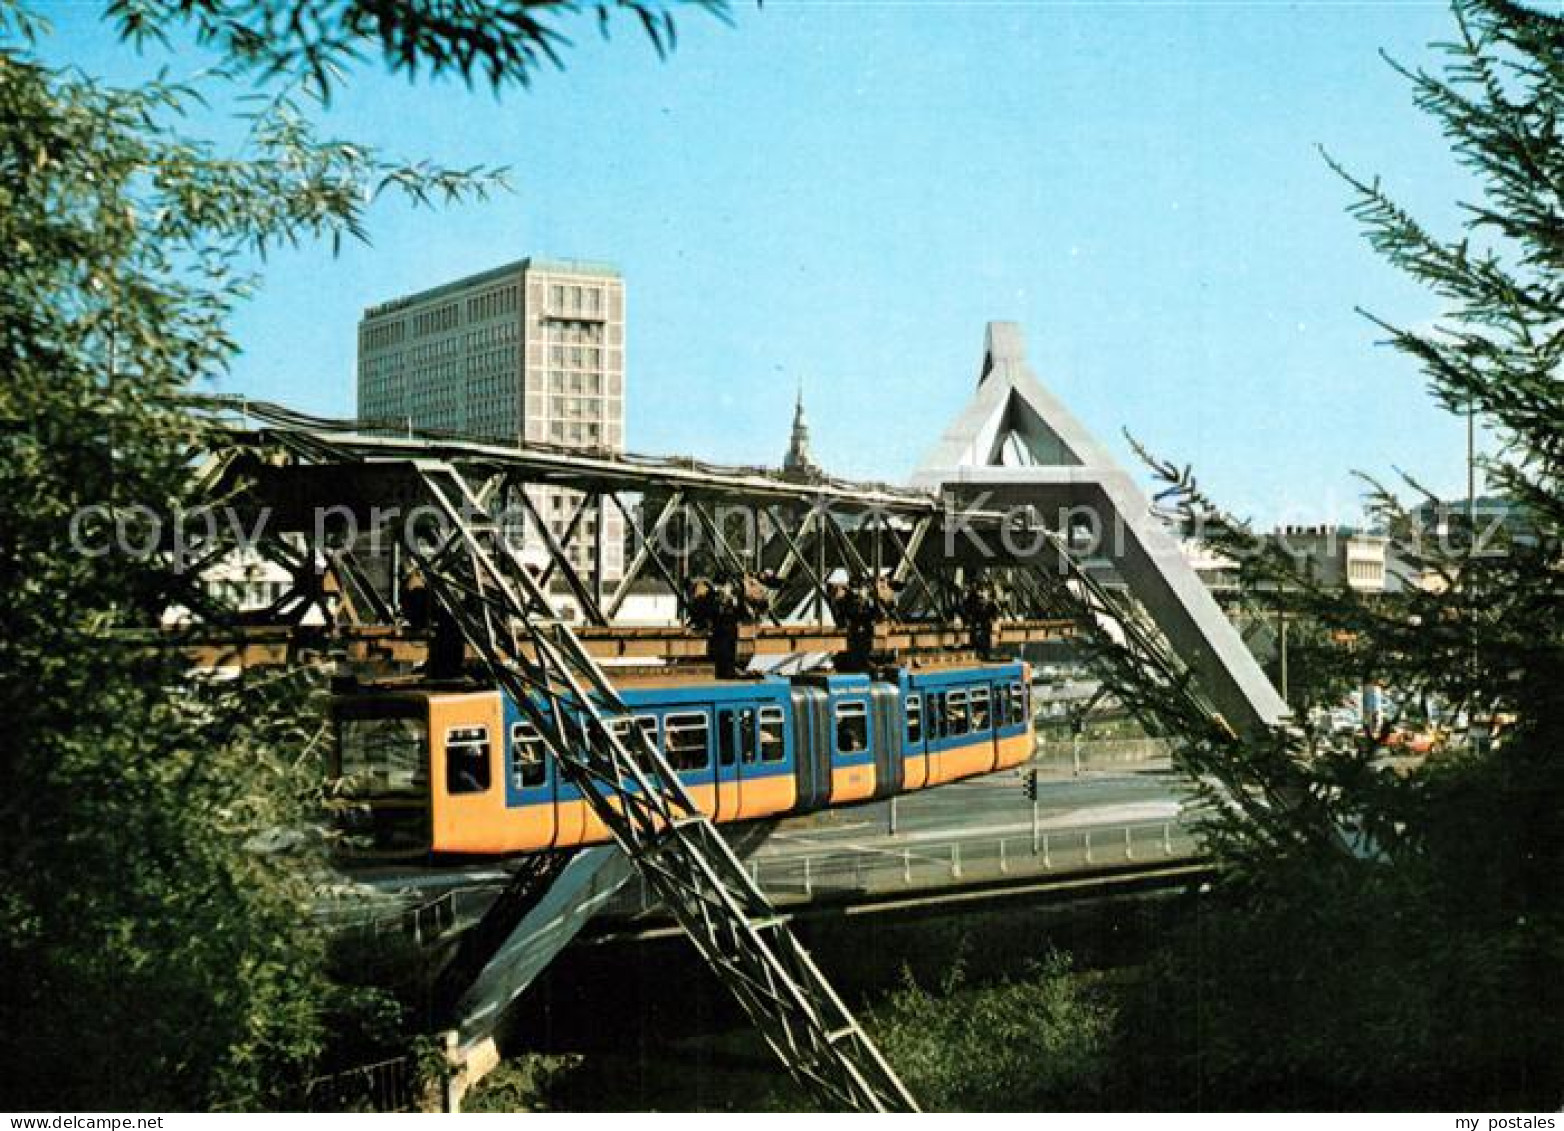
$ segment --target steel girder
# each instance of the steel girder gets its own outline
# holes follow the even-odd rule
[[[1132,664],[1155,673],[1164,695],[1139,713],[1165,731],[1169,711],[1232,731],[1166,638],[1128,593],[1110,592],[1072,555],[1065,532],[1052,531],[1033,514],[984,510],[925,492],[836,481],[798,482],[756,469],[717,468],[692,461],[517,448],[465,438],[377,434],[354,422],[327,421],[248,401],[241,422],[226,421],[230,444],[206,476],[212,494],[242,492],[245,476],[282,475],[262,491],[300,545],[271,538],[264,544],[285,564],[294,583],[275,606],[252,621],[293,624],[334,598],[336,624],[372,630],[395,622],[396,577],[375,579],[353,544],[314,539],[301,511],[357,499],[361,511],[374,500],[414,507],[420,502],[374,483],[354,494],[354,478],[369,464],[436,458],[459,470],[478,506],[517,503],[538,528],[546,562],[542,579],[559,578],[581,612],[578,635],[596,654],[648,654],[656,650],[613,643],[624,631],[613,622],[636,587],[658,583],[686,611],[684,586],[694,575],[765,573],[776,583],[769,616],[749,636],[784,642],[810,621],[822,630],[814,642],[841,639],[829,615],[827,589],[833,578],[856,583],[886,578],[896,592],[878,611],[884,626],[876,631],[896,647],[925,640],[946,651],[965,632],[963,594],[979,578],[990,587],[1001,612],[999,642],[1020,643],[1057,636],[1056,625],[1072,624],[1089,638],[1122,646],[1094,649],[1107,663]],[[528,486],[556,486],[579,493],[565,531],[576,530],[584,514],[613,507],[625,519],[634,551],[621,578],[609,585],[598,554],[582,569],[568,555],[569,536],[555,537],[525,495]],[[669,638],[662,654],[688,656],[689,646]],[[291,481],[279,462],[294,464],[304,475]],[[745,527],[742,546],[731,528],[735,515]],[[449,533],[443,552],[457,548]],[[324,588],[317,571],[328,568]]]
[[[455,437],[389,435],[366,431],[356,422],[325,421],[250,401],[240,424],[228,423],[231,447],[219,456],[230,472],[280,474],[262,493],[303,545],[268,540],[295,582],[272,609],[254,620],[297,624],[307,611],[335,598],[336,624],[372,630],[394,622],[396,577],[374,579],[352,544],[312,539],[300,510],[334,506],[355,495],[353,479],[365,466],[437,458],[459,469],[477,505],[517,503],[538,528],[546,560],[542,581],[559,578],[581,612],[578,636],[597,654],[649,654],[657,650],[613,642],[630,631],[614,624],[632,591],[649,583],[663,586],[685,615],[685,585],[694,575],[749,573],[767,574],[776,584],[766,625],[750,630],[750,639],[778,639],[764,650],[774,651],[811,621],[821,630],[814,643],[841,639],[828,611],[829,583],[889,580],[895,595],[880,608],[878,633],[895,647],[926,641],[941,650],[964,634],[962,596],[976,580],[989,586],[1000,610],[1000,643],[1020,643],[1057,636],[1056,625],[1071,624],[1088,638],[1121,646],[1093,649],[1106,661],[1152,671],[1163,694],[1138,713],[1165,731],[1169,712],[1232,731],[1166,638],[1128,593],[1108,591],[1070,550],[1066,532],[1052,531],[1033,514],[985,510],[924,492],[836,481],[798,482],[756,469],[726,469],[685,461],[510,447]],[[609,585],[597,553],[584,569],[571,560],[566,537],[555,537],[525,495],[527,486],[561,486],[579,494],[565,531],[576,530],[584,514],[613,507],[625,519],[634,551],[621,578]],[[362,511],[371,500],[417,506],[380,483],[356,494]],[[206,474],[214,495],[243,489],[220,469]],[[687,656],[690,646],[669,638],[661,654]],[[291,483],[277,453],[304,473]],[[329,567],[324,593],[310,566]],[[741,546],[731,525],[747,524]],[[449,533],[443,553],[457,548]]]
[[[607,677],[552,606],[459,470],[441,461],[419,461],[415,474],[467,552],[457,555],[417,554],[427,582],[495,676],[536,728],[563,773],[583,796],[797,1080],[826,1106],[869,1111],[916,1111],[916,1102],[705,815],[699,810],[659,751],[647,742]]]
[[[869,1110],[914,1110],[911,1096],[658,752],[645,742],[583,638],[608,630],[637,582],[655,576],[684,608],[685,585],[695,572],[765,574],[776,586],[770,621],[813,619],[823,629],[832,582],[873,583],[875,614],[888,625],[929,631],[945,648],[977,583],[1001,627],[1066,616],[1094,638],[1124,646],[1099,649],[1111,662],[1132,663],[1154,671],[1167,701],[1127,705],[1157,722],[1171,709],[1224,726],[1155,630],[1079,565],[1063,537],[1029,516],[960,509],[937,495],[836,482],[800,483],[756,471],[715,469],[692,463],[522,449],[454,438],[382,435],[251,404],[242,425],[230,425],[220,466],[207,473],[214,493],[230,492],[242,505],[268,507],[291,536],[292,575],[326,566],[338,617],[363,626],[395,616],[397,573],[376,583],[350,540],[317,535],[306,513],[335,505],[372,524],[374,503],[435,510],[440,537],[406,542],[433,595],[489,670],[534,724],[553,756],[795,1077],[826,1105]],[[625,516],[634,549],[624,577],[609,587],[598,552],[585,571],[568,554],[569,535],[593,507],[600,519],[610,505]],[[541,530],[545,568],[524,564],[505,525],[505,505],[516,501]],[[538,485],[580,492],[562,537],[554,536],[525,493]],[[581,612],[580,631],[561,616],[548,587],[557,576]],[[695,531],[703,537],[700,553],[670,551],[669,537]],[[724,509],[737,506],[754,529],[741,544]],[[278,606],[322,598],[304,580]]]

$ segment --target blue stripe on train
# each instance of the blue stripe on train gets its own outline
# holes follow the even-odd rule
[[[662,750],[667,716],[698,712],[704,715],[707,729],[705,766],[680,772],[678,776],[686,786],[715,785],[719,777],[718,742],[715,731],[718,709],[776,707],[783,711],[784,756],[779,762],[745,762],[739,772],[745,780],[793,774],[794,737],[786,723],[790,686],[783,680],[769,679],[754,682],[667,687],[625,688],[619,695],[633,714],[651,716],[658,720],[656,737]],[[546,777],[540,785],[525,787],[518,785],[515,752],[516,724],[524,720],[518,707],[509,696],[504,696],[503,707],[504,718],[506,805],[511,808],[549,802],[570,802],[582,799],[581,791],[561,778],[552,758],[544,758]]]

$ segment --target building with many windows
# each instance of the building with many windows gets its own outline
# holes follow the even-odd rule
[[[527,258],[368,308],[359,324],[357,382],[359,418],[422,430],[446,430],[498,442],[619,452],[624,448],[625,348],[625,299],[623,278],[612,266],[581,261]],[[601,551],[604,581],[616,580],[623,572],[623,520],[616,512],[583,515],[566,550],[584,568]],[[579,500],[572,492],[538,489],[528,495],[556,536],[562,539]]]
[[[1300,561],[1316,580],[1325,586],[1341,586],[1365,593],[1384,593],[1387,588],[1387,558],[1388,538],[1348,527],[1319,525],[1315,526],[1285,526],[1277,530],[1274,536],[1284,550]]]

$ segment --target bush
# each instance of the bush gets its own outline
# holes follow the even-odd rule
[[[984,986],[968,986],[964,963],[958,960],[934,992],[920,985],[907,973],[904,984],[867,1019],[871,1033],[909,1088],[926,1108],[946,1110],[1027,1110],[1087,1106],[1099,1094],[1109,1055],[1114,1013],[1091,977],[1075,972],[1068,956],[1051,951],[1019,977]]]

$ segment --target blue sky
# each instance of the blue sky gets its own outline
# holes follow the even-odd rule
[[[327,132],[446,163],[510,165],[516,192],[482,204],[427,213],[387,204],[368,217],[373,244],[274,256],[234,330],[244,349],[228,387],[326,414],[352,413],[355,322],[364,305],[527,254],[607,259],[624,270],[629,294],[629,446],[747,464],[781,460],[796,381],[803,379],[820,461],[841,475],[901,480],[971,394],[985,320],[1020,320],[1037,373],[1128,460],[1120,429],[1195,469],[1223,502],[1268,521],[1352,517],[1360,490],[1350,472],[1408,469],[1452,493],[1464,485],[1464,427],[1432,407],[1412,366],[1381,346],[1354,306],[1419,323],[1439,313],[1434,299],[1374,258],[1343,211],[1348,196],[1316,148],[1384,181],[1420,214],[1448,232],[1470,186],[1379,51],[1417,64],[1452,25],[1438,3],[774,3],[736,8],[733,28],[689,12],[674,56],[662,63],[628,22],[605,44],[583,19],[564,71],[500,98],[453,83],[413,85],[365,66],[322,119]],[[193,51],[137,58],[98,23],[98,3],[40,4],[57,29],[43,51],[119,82],[167,62],[176,73],[201,66]]]

